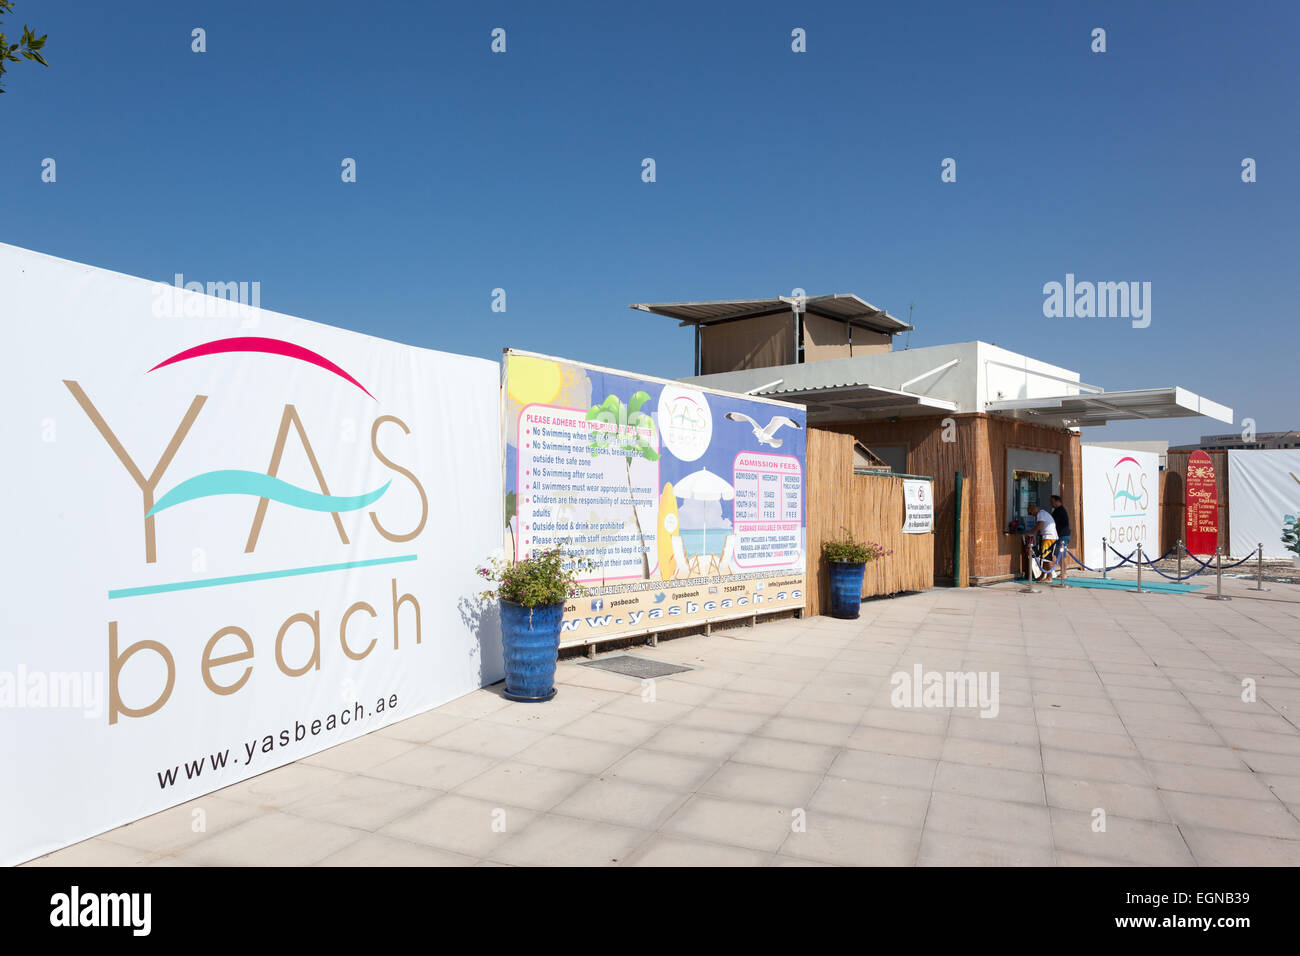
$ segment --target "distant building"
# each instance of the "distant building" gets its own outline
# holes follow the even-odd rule
[[[1240,433],[1234,433],[1215,435],[1203,435],[1198,444],[1183,445],[1170,447],[1170,451],[1218,450],[1300,449],[1300,431],[1292,430],[1281,432],[1257,432],[1253,442],[1247,442]]]

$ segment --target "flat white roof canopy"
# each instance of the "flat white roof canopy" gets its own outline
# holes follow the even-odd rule
[[[784,388],[779,385],[754,391],[756,395],[774,397],[806,405],[809,420],[817,421],[843,420],[845,416],[869,415],[876,416],[931,410],[929,414],[940,412],[955,412],[959,406],[954,402],[887,387],[864,383],[849,383],[836,385]]]
[[[1175,386],[1163,388],[1096,392],[1024,399],[999,400],[986,402],[986,410],[992,412],[1019,413],[1021,417],[1047,424],[1083,427],[1106,424],[1113,421],[1172,418],[1203,416],[1232,424],[1234,419],[1232,409],[1201,397],[1182,387]]]

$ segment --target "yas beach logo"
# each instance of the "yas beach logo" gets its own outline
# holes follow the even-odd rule
[[[1124,456],[1116,461],[1107,477],[1107,481],[1112,497],[1112,505],[1117,517],[1129,517],[1145,515],[1149,502],[1149,493],[1147,487],[1147,476],[1140,463],[1131,456]]]
[[[1147,519],[1151,498],[1149,483],[1155,483],[1140,463],[1133,456],[1123,456],[1117,460],[1106,475],[1107,486],[1111,496],[1111,512],[1109,517],[1107,539],[1110,544],[1148,545],[1152,537]]]
[[[1042,288],[1044,297],[1043,315],[1048,318],[1129,318],[1133,328],[1146,328],[1151,324],[1152,282],[1076,281],[1074,273],[1066,273],[1065,282],[1048,281]]]
[[[708,402],[703,392],[696,389],[665,386],[660,393],[657,411],[657,417],[661,435],[669,451],[681,461],[694,461],[703,456],[711,441],[713,428],[712,415]]]
[[[204,448],[227,449],[232,441],[261,432],[256,421],[238,421],[237,434],[204,432],[202,413],[211,399],[207,394],[195,394],[154,466],[147,472],[79,381],[68,379],[63,383],[138,489],[137,511],[142,517],[144,563],[151,566],[160,560],[156,526],[171,511],[213,498],[238,495],[255,500],[243,553],[255,554],[271,503],[329,516],[341,547],[354,548],[340,516],[365,510],[376,534],[386,542],[403,543],[415,539],[424,529],[429,516],[429,499],[417,475],[380,448],[380,435],[411,434],[411,428],[395,415],[377,414],[370,429],[370,454],[393,476],[373,487],[334,494],[295,403],[273,409],[263,430],[275,438],[266,471],[229,468],[206,470],[172,482],[167,477],[179,450],[192,440]],[[108,623],[108,721],[111,726],[123,715],[137,719],[156,712],[168,701],[176,682],[176,664],[168,646],[159,640],[143,639],[118,651],[118,620]],[[234,337],[203,343],[165,358],[148,370],[151,374],[206,358],[253,354],[284,358],[320,369],[377,402],[374,395],[347,371],[316,351],[276,338]],[[410,554],[159,583],[109,590],[109,601],[144,598],[165,593],[222,587],[416,560],[416,555]],[[237,693],[250,679],[254,654],[254,638],[241,626],[231,624],[213,633],[202,654],[201,678],[211,692],[222,696]],[[321,669],[321,611],[289,614],[275,638],[275,663],[284,676],[300,677]],[[159,683],[153,703],[132,707],[123,702],[119,682],[129,660],[138,653],[160,657],[167,678]],[[349,619],[358,614],[378,618],[374,604],[356,600],[343,614],[337,632],[342,653],[352,661],[362,661],[377,647],[378,637],[359,649],[360,638],[348,632]],[[278,476],[292,431],[315,479],[316,487],[302,487]],[[400,594],[395,576],[390,584],[393,651],[399,650],[399,611],[408,607],[407,620],[413,616],[415,643],[421,643],[419,603],[412,594]],[[398,478],[408,482],[420,501],[418,515],[409,507],[394,521],[393,507],[384,518],[376,507]],[[311,633],[310,650],[304,656],[302,640],[285,641],[290,631]],[[220,668],[247,664],[238,679],[221,680]],[[288,645],[307,660],[289,660]],[[177,566],[178,556],[170,555],[169,567]]]
[[[210,396],[196,395],[148,477],[80,384],[70,379],[63,382],[142,492],[144,508],[145,562],[157,561],[155,518],[169,508],[199,499],[223,495],[245,495],[260,499],[244,552],[254,553],[270,501],[275,501],[292,507],[331,514],[342,545],[350,544],[339,514],[363,509],[378,501],[388,489],[392,481],[368,492],[345,496],[333,496],[295,404],[284,405],[272,454],[266,473],[232,469],[214,470],[185,479],[156,499],[157,491],[175,455],[192,430]],[[240,353],[256,353],[285,357],[319,367],[350,383],[374,400],[374,396],[345,370],[316,352],[282,340],[258,337],[235,337],[204,343],[171,356],[152,367],[151,372],[206,356]],[[412,531],[397,534],[386,530],[372,511],[371,517],[377,531],[391,542],[407,541],[419,534],[427,517],[427,500],[416,476],[388,459],[377,445],[380,427],[391,422],[409,434],[407,425],[393,416],[379,416],[371,428],[372,452],[383,464],[406,477],[418,487],[423,506],[420,524]],[[292,426],[319,485],[319,492],[293,485],[277,477]]]

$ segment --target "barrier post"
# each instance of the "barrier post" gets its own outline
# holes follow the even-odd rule
[[[1257,581],[1256,586],[1251,590],[1262,591],[1271,590],[1262,586],[1263,565],[1262,548],[1262,543],[1257,543]]]
[[[1221,547],[1216,547],[1216,594],[1207,596],[1207,599],[1214,600],[1229,600],[1232,598],[1222,595],[1222,551]]]
[[[1033,552],[1033,539],[1026,540],[1022,537],[1022,545],[1025,549],[1026,575],[1024,586],[1019,593],[1026,594],[1034,594],[1041,593],[1040,589],[1033,586],[1033,566],[1035,558]]]
[[[1103,548],[1102,575],[1102,579],[1106,581],[1107,575],[1108,549],[1106,537],[1102,537]]]
[[[1177,579],[1180,583],[1182,579],[1181,569],[1182,567],[1183,543],[1181,539],[1179,539],[1176,544],[1177,560]]]
[[[1142,563],[1143,559],[1142,552],[1142,546],[1138,542],[1136,551],[1137,559],[1137,566],[1136,593],[1143,593],[1142,586]]]

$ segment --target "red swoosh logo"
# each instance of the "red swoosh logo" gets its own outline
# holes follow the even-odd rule
[[[249,352],[277,355],[303,361],[326,370],[342,378],[360,389],[373,399],[373,395],[354,378],[339,366],[312,350],[292,343],[265,337],[233,337],[204,343],[173,355],[154,366],[150,371],[199,357],[226,353]]]
[[[1132,462],[1136,466],[1141,467],[1139,463],[1133,458],[1129,456],[1127,456],[1118,460],[1113,467],[1117,467],[1121,464],[1127,461]]]

